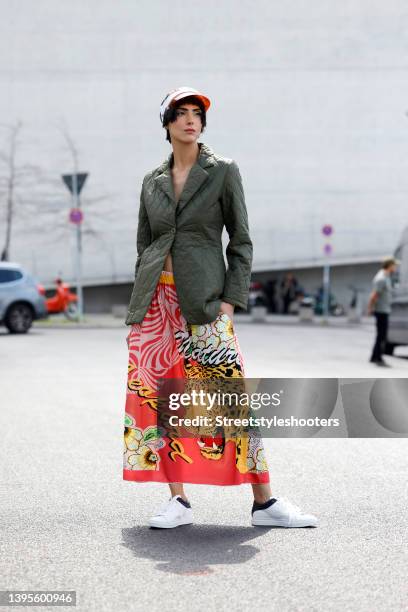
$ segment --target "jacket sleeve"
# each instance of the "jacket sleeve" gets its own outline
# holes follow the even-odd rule
[[[144,180],[143,182],[140,197],[140,202],[138,218],[137,239],[137,258],[135,268],[135,278],[139,268],[141,258],[144,251],[151,243],[151,230],[149,221],[147,213],[145,206],[144,197]]]
[[[237,163],[233,160],[228,166],[222,196],[222,206],[225,226],[229,236],[229,241],[226,252],[228,267],[221,300],[247,310],[253,252],[253,246],[249,235],[248,218],[241,176]]]

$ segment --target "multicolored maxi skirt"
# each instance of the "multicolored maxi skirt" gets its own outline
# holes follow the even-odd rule
[[[209,435],[204,429],[203,435],[185,438],[172,436],[169,431],[158,426],[157,415],[159,379],[200,379],[226,377],[244,377],[243,359],[231,319],[223,312],[214,321],[203,325],[188,324],[180,311],[173,274],[163,271],[159,280],[148,311],[141,323],[133,324],[126,339],[129,351],[125,415],[123,470],[123,479],[130,481],[154,481],[166,483],[184,483],[222,485],[238,485],[244,483],[269,483],[269,474],[262,441],[259,436],[230,437]]]

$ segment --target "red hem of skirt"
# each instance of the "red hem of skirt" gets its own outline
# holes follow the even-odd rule
[[[237,474],[238,478],[234,482],[228,481],[216,481],[212,478],[210,482],[203,477],[203,479],[201,479],[194,477],[187,480],[183,479],[178,481],[172,480],[168,480],[162,473],[151,470],[144,471],[142,470],[129,470],[123,469],[123,481],[142,482],[158,482],[168,484],[174,482],[181,482],[184,484],[201,484],[221,486],[232,486],[244,484],[265,484],[270,482],[269,476],[269,472],[257,474]]]

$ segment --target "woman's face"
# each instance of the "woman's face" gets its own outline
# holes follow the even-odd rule
[[[200,135],[202,130],[201,111],[200,107],[198,105],[189,103],[183,104],[181,102],[176,111],[176,121],[168,123],[167,127],[169,130],[172,143],[176,140],[184,143],[188,143],[196,141]]]

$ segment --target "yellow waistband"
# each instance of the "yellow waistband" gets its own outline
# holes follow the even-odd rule
[[[169,284],[174,284],[174,276],[172,272],[164,271],[162,271],[160,276],[159,281],[160,283]]]

